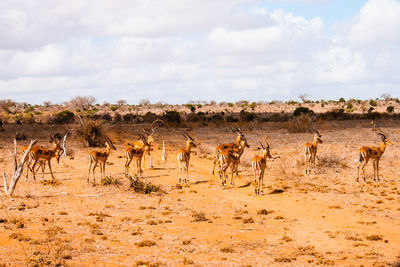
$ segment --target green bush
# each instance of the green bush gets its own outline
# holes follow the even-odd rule
[[[119,106],[117,105],[112,105],[110,108],[111,111],[115,111],[119,109]]]
[[[369,101],[369,104],[374,107],[378,106],[377,105],[377,101],[372,99]]]
[[[394,106],[388,106],[387,109],[388,114],[389,113],[393,113],[394,111]]]
[[[74,122],[75,118],[75,117],[74,113],[68,110],[65,110],[55,114],[49,119],[49,123],[64,124],[70,123]]]
[[[179,124],[183,121],[182,120],[180,113],[176,111],[167,111],[163,114],[162,119],[168,123]]]
[[[342,96],[339,100],[339,102],[346,102],[346,101]]]
[[[302,114],[314,114],[314,111],[306,107],[298,107],[298,109],[297,107],[293,113],[294,116],[298,116]]]

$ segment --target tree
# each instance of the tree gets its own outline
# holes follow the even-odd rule
[[[386,101],[390,101],[392,97],[391,96],[390,94],[382,94],[380,97]]]
[[[299,97],[302,101],[304,103],[308,100],[306,99],[310,96],[306,93],[302,93],[304,94],[300,94]]]
[[[149,106],[151,103],[149,99],[142,99],[141,101],[140,99],[139,105],[145,106]]]
[[[118,105],[123,106],[121,105],[126,105],[127,103],[127,101],[125,100],[121,100],[123,99],[117,101],[117,103]]]
[[[95,104],[96,100],[96,98],[92,96],[77,96],[73,98],[68,102],[76,109],[77,108],[88,110]]]

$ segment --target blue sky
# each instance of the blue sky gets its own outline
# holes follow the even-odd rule
[[[385,92],[399,98],[400,72],[400,31],[400,4],[398,0],[224,0],[214,1],[194,0],[190,1],[178,0],[118,0],[114,1],[98,0],[95,5],[88,1],[73,0],[65,1],[44,1],[26,0],[2,2],[0,18],[0,77],[0,99],[10,99],[32,103],[47,101],[62,103],[77,95],[94,95],[99,102],[114,102],[122,98],[129,103],[136,103],[145,98],[153,102],[184,103],[192,100],[236,101],[240,100],[261,101],[298,99],[298,95],[306,93],[313,99],[337,99],[341,97],[363,99],[376,98]]]

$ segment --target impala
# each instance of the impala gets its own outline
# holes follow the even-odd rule
[[[89,157],[89,170],[87,179],[87,183],[89,183],[89,179],[91,170],[92,169],[93,179],[93,183],[95,186],[95,170],[98,164],[100,165],[101,177],[102,178],[106,177],[105,176],[105,167],[106,163],[111,151],[111,149],[116,150],[110,139],[106,136],[105,137],[106,141],[105,144],[106,148],[105,151],[97,151],[95,150],[90,152]]]
[[[232,132],[236,133],[238,134],[234,143],[224,144],[217,146],[216,151],[216,155],[214,161],[212,173],[213,176],[215,171],[215,166],[218,161],[219,161],[220,157],[220,153],[224,150],[230,150],[233,148],[237,148],[239,147],[241,142],[244,141],[246,142],[246,147],[249,147],[247,143],[246,139],[244,135],[239,128],[234,129],[231,127]],[[236,165],[236,174],[238,174],[238,169]],[[239,160],[240,160],[241,154],[237,156],[239,156]]]
[[[359,182],[359,179],[360,167],[362,168],[364,181],[366,181],[365,175],[365,171],[364,169],[370,159],[374,160],[373,161],[374,175],[374,181],[376,181],[376,176],[379,182],[380,179],[379,174],[379,162],[381,157],[385,151],[386,150],[386,146],[388,146],[392,145],[392,142],[387,138],[387,134],[386,134],[380,130],[379,126],[373,124],[373,129],[371,130],[377,134],[377,135],[381,137],[382,142],[380,143],[379,147],[369,147],[365,146],[359,149],[359,155],[358,162],[359,160],[357,178],[357,182]]]
[[[255,155],[252,160],[252,167],[254,178],[255,189],[255,193],[256,195],[260,194],[264,194],[263,191],[263,181],[266,167],[266,163],[267,159],[273,159],[280,158],[279,156],[275,156],[275,157],[271,156],[270,151],[270,146],[267,140],[266,141],[267,146],[265,147],[260,141],[261,149],[259,146],[258,150],[259,149],[261,153],[259,155]],[[257,180],[258,182],[258,187],[257,184]]]
[[[50,171],[52,179],[54,179],[54,177],[51,166],[51,160],[54,156],[59,164],[60,156],[66,153],[66,147],[65,145],[67,134],[64,135],[63,139],[61,146],[61,136],[57,134],[58,135],[50,135],[50,143],[53,145],[51,149],[47,149],[41,146],[33,146],[29,154],[29,159],[27,163],[27,167],[26,180],[28,180],[28,174],[30,170],[33,175],[33,179],[36,180],[36,173],[40,166],[42,170],[42,178],[44,178],[44,174],[46,163],[48,164]],[[23,147],[23,152],[29,147],[27,146]],[[35,167],[39,162],[39,166],[35,171]],[[33,163],[32,168],[31,165],[32,161]]]
[[[234,172],[237,171],[238,166],[240,162],[240,158],[243,153],[245,147],[249,147],[245,138],[239,142],[239,143],[238,147],[233,146],[233,147],[221,150],[219,154],[219,160],[218,158],[219,166],[219,171],[220,179],[222,183],[223,186],[226,186],[227,172],[228,167],[231,166],[231,186],[235,185],[234,184],[233,177]]]
[[[314,174],[316,173],[315,168],[315,161],[317,150],[318,144],[323,142],[321,139],[322,135],[315,129],[313,129],[315,133],[312,142],[307,142],[304,147],[306,165],[306,169],[305,173],[307,174],[311,174],[311,169],[313,166],[313,170]],[[312,133],[310,129],[308,129],[310,133]]]
[[[196,147],[196,145],[194,142],[194,140],[189,134],[182,132],[182,134],[186,139],[186,145],[185,149],[179,149],[177,158],[180,171],[180,176],[178,180],[178,184],[180,184],[182,180],[181,177],[184,173],[186,173],[186,177],[187,178],[183,179],[184,183],[189,183],[189,179],[188,174],[189,165],[191,149],[192,148]]]
[[[136,166],[136,176],[142,176],[142,174],[141,161],[143,156],[146,151],[150,151],[151,149],[150,145],[142,134],[138,134],[143,144],[143,147],[138,147],[134,145],[132,145],[128,143],[128,146],[125,151],[126,162],[125,163],[125,176],[128,177],[129,175],[129,166],[132,160],[135,158]]]
[[[142,129],[146,136],[145,141],[146,141],[148,145],[146,145],[142,139],[138,140],[139,141],[134,142],[133,146],[139,149],[140,149],[144,150],[143,157],[143,170],[145,167],[145,159],[146,155],[148,155],[150,160],[150,169],[153,168],[152,162],[151,151],[151,145],[153,144],[154,140],[154,134],[159,125],[162,125],[164,122],[158,119],[153,121],[151,125],[152,127],[151,133],[148,132],[144,129]]]

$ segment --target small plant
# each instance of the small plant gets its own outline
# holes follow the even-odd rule
[[[137,243],[134,244],[138,247],[151,247],[157,244],[156,243],[156,242],[149,240],[145,240]]]
[[[182,241],[182,244],[185,245],[190,245],[191,244],[191,240],[189,239],[187,240]]]
[[[132,179],[131,177],[130,181],[130,185],[129,189],[132,190],[137,193],[148,194],[152,193],[153,192],[164,192],[161,188],[160,186],[152,184],[153,183],[145,183],[136,179]]]
[[[262,209],[257,211],[257,215],[267,215],[274,212],[275,211],[270,210]]]
[[[194,222],[208,221],[209,219],[206,218],[204,213],[202,212],[195,212],[195,210],[192,214],[193,219],[194,217]]]
[[[314,111],[306,107],[301,107],[301,106],[297,108],[296,108],[294,112],[293,113],[294,116],[300,116],[302,114],[314,114]]]
[[[235,250],[231,247],[224,247],[220,248],[220,251],[224,253],[233,253],[234,251]]]
[[[394,106],[388,106],[387,109],[388,114],[389,113],[393,113],[394,111]]]
[[[369,101],[370,106],[375,107],[377,106],[377,101],[372,99]]]
[[[107,177],[109,176],[101,178],[100,183],[101,185],[106,186],[120,186],[122,184],[119,179],[111,177]]]
[[[367,240],[372,241],[381,241],[383,239],[382,235],[374,234],[372,235],[370,235],[366,237]]]

